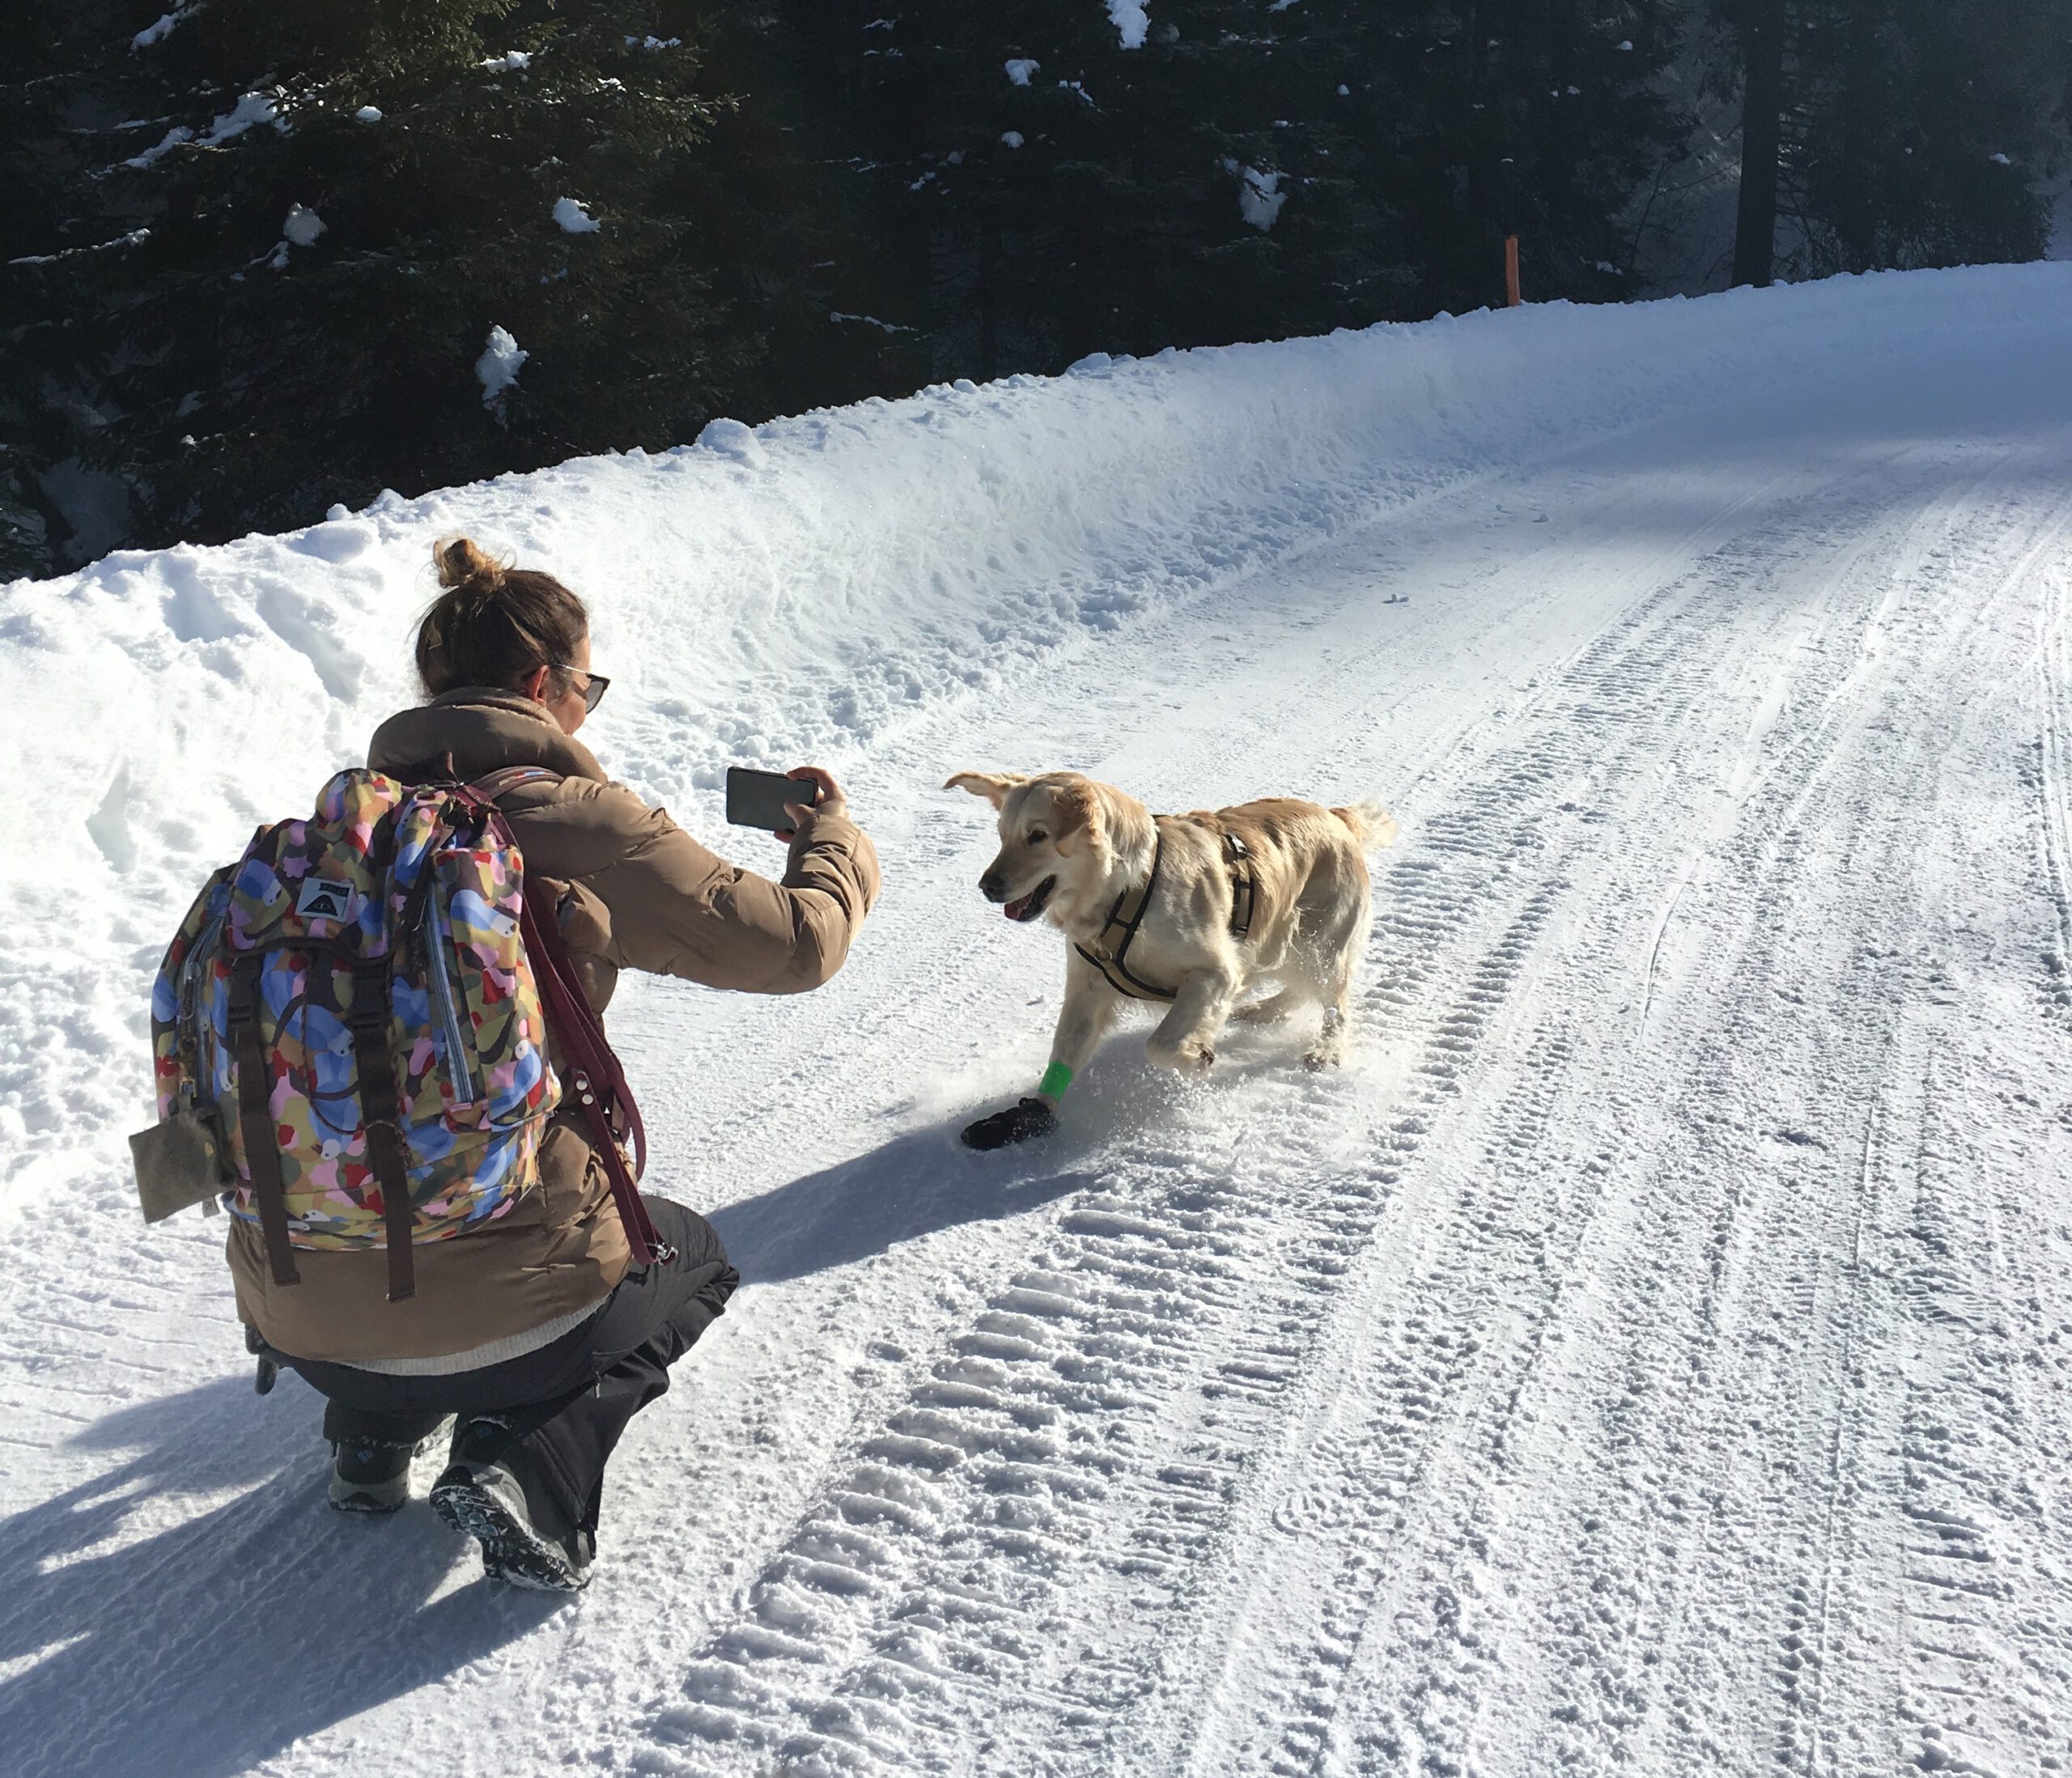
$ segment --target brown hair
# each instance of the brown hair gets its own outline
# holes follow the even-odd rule
[[[443,592],[421,620],[414,649],[418,671],[427,693],[435,697],[461,687],[478,685],[516,690],[538,666],[566,666],[588,632],[588,613],[580,599],[553,576],[540,571],[517,570],[499,562],[468,537],[439,541],[433,550]],[[557,673],[555,681],[565,689],[566,676]]]

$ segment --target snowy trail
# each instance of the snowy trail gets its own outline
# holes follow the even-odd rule
[[[2053,1769],[2071,1757],[2072,1574],[2072,1118],[2061,1059],[2071,1025],[2072,323],[2020,337],[1887,337],[1778,388],[1726,377],[1637,422],[1273,545],[1195,591],[886,719],[850,774],[894,875],[864,946],[824,1000],[778,1006],[635,983],[614,1013],[660,1155],[690,1157],[677,1189],[715,1215],[751,1284],[622,1450],[598,1585],[573,1610],[488,1593],[427,1512],[374,1527],[329,1518],[308,1392],[250,1398],[204,1241],[125,1245],[121,1281],[94,1274],[35,1207],[15,1212],[36,1326],[0,1331],[0,1458],[31,1502],[0,1525],[0,1768],[12,1772],[1194,1774]],[[974,888],[991,846],[980,805],[932,787],[958,766],[1065,762],[1181,807],[1272,791],[1382,796],[1405,831],[1376,861],[1375,926],[1345,1070],[1308,1076],[1287,1031],[1238,1032],[1205,1084],[1156,1076],[1127,1026],[1076,1088],[1055,1143],[980,1161],[953,1145],[956,1122],[1031,1079],[1057,1005],[1059,941],[1003,925]],[[96,1400],[95,1360],[126,1373]]]

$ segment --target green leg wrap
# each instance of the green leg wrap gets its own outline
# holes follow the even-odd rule
[[[1039,1095],[1055,1102],[1063,1097],[1073,1077],[1073,1070],[1068,1066],[1060,1062],[1053,1062],[1047,1067],[1038,1084],[1037,1090]]]

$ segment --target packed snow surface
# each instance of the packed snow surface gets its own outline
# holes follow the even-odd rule
[[[15,1775],[987,1774],[2037,1772],[2072,1759],[2072,267],[1893,276],[1638,308],[1543,308],[945,388],[333,516],[293,536],[131,555],[0,593],[0,740],[13,801],[0,870],[0,1771]],[[650,1180],[714,1216],[749,1283],[620,1451],[593,1589],[577,1604],[498,1591],[421,1500],[387,1523],[327,1513],[316,1399],[295,1380],[253,1397],[212,1221],[139,1226],[123,1139],[147,1118],[146,982],[196,883],[261,821],[297,813],[399,704],[433,538],[456,529],[564,575],[591,599],[611,697],[585,733],[616,772],[748,864],[775,864],[771,842],[720,823],[723,767],[820,761],[840,774],[883,851],[887,892],[844,974],[819,995],[778,1002],[630,981],[612,1015],[659,1156]],[[1008,926],[976,893],[990,824],[950,771],[1072,764],[1174,808],[1274,793],[1382,797],[1405,830],[1382,855],[1348,1065],[1323,1076],[1293,1065],[1305,1032],[1241,1028],[1203,1082],[1152,1071],[1138,1021],[1105,1046],[1047,1144],[978,1158],[953,1133],[1034,1081],[1062,982],[1058,936]]]

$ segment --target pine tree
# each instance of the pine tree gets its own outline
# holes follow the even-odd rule
[[[742,96],[715,118],[711,138],[682,158],[666,200],[672,209],[697,219],[714,265],[714,288],[740,322],[752,322],[762,346],[724,385],[728,412],[753,418],[911,390],[931,375],[924,333],[883,318],[902,309],[902,252],[883,204],[868,141],[870,116],[860,77],[877,66],[855,49],[881,42],[881,14],[860,0],[707,0],[703,65],[713,90]]]
[[[261,0],[210,0],[72,81],[101,116],[151,119],[65,194],[87,212],[72,233],[136,235],[129,248],[57,254],[34,269],[44,381],[91,401],[100,418],[79,455],[123,477],[138,507],[134,534],[145,542],[308,522],[333,500],[363,501],[386,482],[416,490],[618,444],[664,443],[695,431],[749,345],[715,301],[696,230],[658,200],[662,180],[707,130],[714,108],[695,84],[695,12],[669,0],[559,7],[512,0],[320,0],[288,10]],[[495,329],[514,341],[507,384],[477,370]]]
[[[1473,0],[1448,11],[1425,10],[1394,35],[1393,83],[1411,102],[1397,129],[1416,240],[1420,276],[1409,299],[1420,310],[1482,306],[1501,288],[1498,244],[1506,231],[1519,234],[1527,299],[1614,299],[1624,295],[1632,248],[1621,219],[1640,182],[1680,138],[1686,126],[1663,98],[1658,74],[1676,49],[1677,11],[1660,0],[1596,6],[1568,0]]]
[[[130,262],[144,237],[135,219],[106,213],[107,206],[81,200],[126,117],[121,87],[134,27],[120,0],[80,0],[78,5],[48,11],[24,6],[0,9],[1,115],[7,125],[0,139],[0,578],[49,571],[73,528],[53,490],[87,484],[78,454],[110,417],[98,396],[98,380],[77,348],[83,316],[57,295],[68,272],[83,258]],[[114,510],[96,534],[119,538],[127,516]],[[128,499],[121,482],[112,480],[99,490],[115,508]]]
[[[1793,276],[2036,257],[2045,249],[2050,219],[2044,188],[2065,110],[2067,61],[2072,42],[2056,0],[1715,0],[1714,12],[1735,42],[1743,100],[1743,180],[1734,263],[1735,282],[1768,283],[1779,262]],[[1776,226],[1781,215],[1791,227],[1781,248]]]
[[[1802,19],[1797,62],[1802,114],[1785,170],[1795,209],[1807,227],[1807,244],[1796,269],[1813,274],[2040,257],[2048,241],[2049,215],[2039,177],[2049,169],[2053,62],[2058,62],[2067,34],[2062,10],[2025,0],[1850,0],[1849,5]]]

